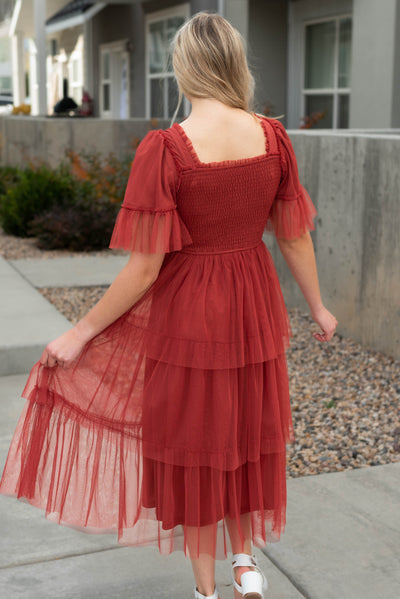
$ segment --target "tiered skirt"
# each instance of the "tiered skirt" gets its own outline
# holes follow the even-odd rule
[[[134,306],[89,342],[70,368],[34,364],[22,394],[27,400],[14,434],[0,486],[0,492],[17,497],[43,509],[50,520],[91,533],[117,532],[118,542],[124,545],[155,545],[163,555],[179,549],[194,558],[205,552],[223,560],[232,549],[230,533],[243,542],[249,535],[255,547],[279,540],[285,526],[286,502],[286,444],[294,441],[285,353],[291,332],[278,278],[269,252],[262,241],[254,247],[228,252],[201,254],[183,250],[167,253],[157,279]]]

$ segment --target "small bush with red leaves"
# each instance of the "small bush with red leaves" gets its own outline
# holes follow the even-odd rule
[[[79,155],[71,151],[66,151],[68,160],[63,162],[56,168],[52,168],[45,162],[37,164],[29,163],[23,170],[16,167],[4,167],[0,174],[0,222],[5,232],[12,235],[23,237],[37,237],[37,247],[44,249],[66,249],[76,251],[86,251],[102,249],[108,247],[117,214],[125,192],[133,157],[129,154],[119,159],[112,153],[103,158],[98,152],[83,152]]]
[[[119,206],[107,199],[90,198],[86,197],[75,201],[73,205],[65,206],[56,206],[33,219],[30,225],[30,233],[37,238],[37,247],[44,249],[65,249],[75,251],[82,251],[99,250],[108,247]]]

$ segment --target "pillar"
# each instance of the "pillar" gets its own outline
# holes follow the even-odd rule
[[[23,32],[19,31],[16,31],[11,39],[12,78],[12,84],[14,105],[17,106],[25,102],[25,98],[26,94],[25,87],[24,58],[24,39]]]
[[[34,25],[36,52],[36,71],[37,93],[37,108],[38,112],[35,114],[43,115],[47,115],[47,84],[46,61],[46,33],[45,29],[46,11],[46,0],[33,0]]]

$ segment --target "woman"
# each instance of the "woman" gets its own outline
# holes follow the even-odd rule
[[[28,399],[13,439],[0,486],[1,492],[23,498],[46,511],[47,518],[89,532],[118,531],[118,542],[128,545],[154,544],[162,554],[182,549],[191,558],[195,579],[195,598],[218,597],[214,576],[215,561],[233,553],[232,569],[235,597],[261,598],[268,584],[252,556],[252,547],[279,540],[285,525],[286,495],[286,444],[294,441],[289,399],[285,352],[291,332],[273,261],[261,238],[264,230],[275,232],[281,250],[322,332],[312,334],[321,343],[331,340],[338,322],[321,302],[313,247],[309,232],[313,228],[314,206],[298,179],[296,160],[288,135],[279,121],[254,115],[250,110],[253,84],[239,33],[221,16],[199,12],[181,27],[174,40],[173,63],[179,89],[191,102],[191,113],[183,124],[149,132],[137,151],[110,245],[132,251],[129,260],[99,302],[74,327],[47,345],[39,362],[32,369],[22,395]]]

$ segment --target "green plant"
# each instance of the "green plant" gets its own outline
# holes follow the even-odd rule
[[[68,249],[78,251],[96,250],[108,247],[117,214],[124,196],[133,158],[132,152],[119,160],[113,152],[104,157],[98,152],[83,152],[79,155],[69,149],[66,153],[67,159],[54,170],[45,162],[34,163],[30,160],[26,169],[18,171],[14,185],[4,185],[4,192],[0,199],[0,220],[6,233],[21,236],[36,236],[38,247],[48,249]]]
[[[5,194],[8,189],[19,181],[21,177],[21,169],[17,167],[13,166],[0,166],[0,197]]]
[[[94,185],[97,197],[100,198],[107,196],[111,202],[120,204],[123,199],[132,163],[133,156],[129,154],[120,159],[112,151],[104,157],[98,152],[82,152],[79,154],[69,149],[66,154],[70,162],[72,173],[78,180],[85,181],[89,181]]]
[[[330,408],[334,407],[336,404],[336,403],[334,399],[330,399],[332,400],[326,401],[324,403],[325,407]]]
[[[0,200],[0,218],[3,228],[6,233],[22,237],[29,237],[29,224],[32,219],[55,205],[62,206],[73,203],[76,192],[77,183],[69,167],[62,163],[58,169],[54,170],[43,164],[36,168],[28,167],[21,172],[16,183],[6,189]]]
[[[92,189],[92,194],[75,201],[73,205],[65,206],[56,206],[33,219],[30,226],[30,232],[38,238],[37,246],[44,249],[67,249],[75,251],[86,251],[107,248],[110,240],[119,206],[105,198],[100,199],[96,198]]]

